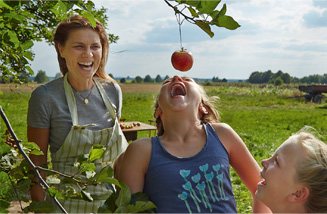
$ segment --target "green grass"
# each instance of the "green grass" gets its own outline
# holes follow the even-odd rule
[[[215,104],[221,115],[221,121],[230,125],[241,137],[258,163],[263,159],[270,157],[279,145],[288,138],[291,134],[296,132],[305,126],[313,126],[321,135],[321,140],[327,143],[327,104],[325,99],[322,104],[307,103],[306,105],[303,98],[294,98],[293,95],[300,95],[296,86],[280,87],[269,86],[243,85],[240,87],[230,84],[223,84],[215,86],[206,86],[205,89],[210,96],[219,96],[220,100]],[[26,124],[27,104],[30,96],[30,92],[4,91],[0,94],[0,104],[8,117],[16,133],[21,140],[26,140]],[[123,94],[123,100],[122,117],[129,121],[135,120],[147,123],[149,119],[153,119],[153,104],[157,93],[147,92],[127,92]],[[237,203],[238,212],[243,213],[250,211],[252,200],[251,195],[232,169],[231,172],[231,178],[233,183],[233,187]],[[4,124],[1,119],[0,126],[1,135],[5,129]],[[141,132],[138,137],[148,137],[148,132]]]

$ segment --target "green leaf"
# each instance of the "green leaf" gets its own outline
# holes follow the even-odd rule
[[[12,148],[13,147],[11,147],[8,145],[4,143],[1,143],[0,146],[0,156],[3,156],[9,153]]]
[[[118,197],[115,202],[115,203],[118,208],[121,207],[126,207],[130,202],[131,198],[131,194],[130,190],[128,186],[122,183],[120,184],[122,185],[119,191],[119,193]]]
[[[113,213],[115,210],[115,205],[116,193],[115,195],[114,193],[110,195],[103,205],[99,207],[98,212],[99,213]]]
[[[94,162],[94,161],[99,159],[103,157],[105,151],[105,147],[104,147],[100,145],[95,145],[90,149],[89,154],[89,160],[90,162]]]
[[[29,51],[24,51],[23,54],[23,56],[32,61],[33,61],[33,53]]]
[[[222,16],[226,14],[227,8],[226,4],[224,4],[222,9],[220,11],[218,15],[218,16]]]
[[[26,66],[27,71],[28,71],[31,76],[34,75],[34,72],[30,66]],[[34,60],[34,59],[33,58],[33,60]]]
[[[7,211],[6,208],[8,208],[10,207],[10,203],[2,199],[0,199],[0,213],[9,213],[8,209]]]
[[[93,197],[92,199],[91,194],[83,190],[81,190],[82,198],[86,201],[92,202],[93,201]]]
[[[38,202],[33,201],[29,206],[24,209],[24,212],[27,213],[28,211],[38,213],[49,213],[54,212],[54,210],[53,206],[49,203],[44,201]]]
[[[81,15],[89,20],[91,24],[94,28],[96,27],[96,23],[94,15],[88,12],[84,11],[83,10]]]
[[[2,0],[0,0],[0,8],[6,8],[12,10],[14,9],[8,5]]]
[[[233,30],[237,29],[237,28],[241,26],[232,18],[232,17],[224,15],[225,16],[219,16],[218,19],[218,24],[215,24],[220,27],[224,27],[228,29]]]
[[[209,14],[213,12],[220,2],[222,0],[202,0],[200,5],[197,8],[201,14]]]
[[[199,17],[198,13],[191,7],[188,7],[188,9],[193,17]]]
[[[91,163],[83,163],[81,166],[81,168],[83,168],[81,172],[91,171],[95,171],[96,167],[95,164]]]
[[[196,7],[198,7],[200,5],[201,1],[202,0],[187,0],[181,3],[184,3],[191,6]]]
[[[9,42],[10,41],[15,44],[15,48],[16,47],[19,45],[18,41],[19,43],[17,35],[14,31],[8,31],[9,38]]]
[[[107,178],[112,178],[113,176],[113,170],[111,166],[109,165],[101,169],[101,171],[96,174],[95,177],[96,181],[101,182],[108,182]]]
[[[22,45],[23,50],[26,50],[30,48],[34,45],[33,41],[30,40],[28,41],[23,44]]]
[[[134,204],[136,205],[129,204],[127,207],[127,212],[130,213],[135,213],[147,211],[157,208],[156,207],[153,203],[154,202],[148,201],[138,201]]]
[[[214,35],[214,34],[211,30],[211,28],[209,24],[204,22],[205,21],[195,21],[195,24],[198,26],[204,31],[212,38]]]

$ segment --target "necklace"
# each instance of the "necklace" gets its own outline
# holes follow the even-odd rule
[[[88,98],[89,98],[90,94],[92,93],[92,89],[91,89],[88,95],[87,96],[87,97],[83,97],[78,91],[74,90],[84,101],[85,104],[88,104],[89,102]]]

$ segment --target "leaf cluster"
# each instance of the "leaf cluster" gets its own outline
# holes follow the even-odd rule
[[[0,0],[0,71],[2,71],[2,78],[7,81],[12,81],[19,82],[25,78],[34,74],[34,72],[30,66],[30,62],[33,61],[35,56],[31,49],[35,42],[44,40],[51,45],[53,33],[58,23],[72,14],[79,14],[89,19],[91,23],[95,25],[95,18],[102,22],[105,26],[108,21],[108,17],[105,15],[106,9],[102,7],[101,9],[96,9],[94,3],[88,0],[68,1],[55,0],[51,1],[40,0],[20,1],[7,1]],[[116,42],[119,37],[109,34],[109,42]]]
[[[34,171],[47,171],[46,191],[48,195],[52,198],[64,200],[71,198],[75,198],[91,202],[95,200],[85,187],[92,185],[97,185],[103,182],[108,190],[108,197],[103,205],[99,208],[98,212],[102,213],[115,212],[121,213],[152,212],[156,205],[150,202],[145,194],[139,193],[132,195],[128,186],[113,177],[113,168],[109,165],[96,172],[96,162],[103,157],[106,148],[101,145],[93,145],[88,154],[82,154],[74,164],[76,171],[73,175],[64,174],[58,171],[52,170],[50,166],[31,168],[31,164],[24,158],[31,154],[36,155],[43,155],[39,148],[35,143],[26,143],[18,142],[19,146],[14,144],[9,132],[7,132],[1,137],[0,146],[0,180],[1,184],[0,189],[0,213],[8,213],[8,209],[11,201],[17,200],[29,203],[27,195],[31,185],[35,185],[31,180],[35,175]],[[46,213],[55,211],[54,207],[47,202],[31,202],[28,206],[21,209],[25,212],[39,212]],[[60,191],[56,188],[55,184],[66,184],[66,191]],[[20,152],[24,152],[24,157]],[[21,151],[17,148],[22,147]]]
[[[234,30],[241,26],[230,16],[226,15],[227,7],[225,3],[219,11],[217,8],[221,0],[164,0],[168,5],[174,9],[175,13],[183,16],[185,18],[182,20],[186,20],[193,24],[197,25],[199,27],[211,37],[215,36],[211,29],[211,26],[222,27],[227,28],[225,29]],[[171,1],[178,3],[174,5],[169,2]],[[179,22],[180,26],[183,21]],[[188,12],[188,14],[185,13]]]

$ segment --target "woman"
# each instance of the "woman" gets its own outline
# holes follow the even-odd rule
[[[156,119],[158,131],[158,136],[153,138],[146,138],[137,140],[129,145],[118,168],[120,179],[130,187],[132,193],[143,192],[147,194],[149,198],[157,207],[157,213],[191,213],[195,212],[210,213],[236,213],[236,206],[231,184],[229,172],[230,164],[253,195],[257,188],[257,184],[260,180],[259,176],[260,168],[253,158],[242,140],[232,128],[226,124],[219,122],[219,115],[210,101],[202,87],[195,83],[193,79],[186,77],[174,76],[163,83],[156,102],[154,115]],[[254,199],[254,212],[270,212],[267,208]]]
[[[40,156],[31,156],[32,161],[37,165],[43,165],[47,163],[47,153],[49,145],[52,158],[53,169],[70,175],[76,172],[74,165],[80,155],[88,153],[91,147],[96,144],[100,144],[106,147],[106,151],[104,157],[96,162],[97,171],[114,161],[118,155],[124,151],[127,145],[126,140],[117,122],[121,115],[122,94],[119,85],[105,73],[105,65],[107,61],[109,45],[104,26],[97,19],[95,29],[85,17],[74,15],[58,25],[54,34],[54,41],[59,63],[60,70],[64,77],[52,81],[37,88],[32,94],[29,103],[27,123],[28,123],[27,133],[29,142],[35,142],[40,148],[44,155]],[[96,212],[98,208],[108,196],[108,191],[103,184],[95,186],[88,186],[87,190],[95,200],[91,204],[82,200],[70,199],[62,203],[67,212]],[[44,193],[40,185],[35,185],[30,187],[32,201],[44,201]],[[58,188],[65,189],[65,185],[60,184]],[[33,180],[37,182],[37,178]]]
[[[301,130],[300,132],[290,137],[279,147],[271,158],[262,161],[263,168],[261,175],[264,180],[258,184],[258,189],[255,195],[257,199],[261,201],[265,204],[275,213],[327,213],[327,145],[316,138],[311,134]]]

